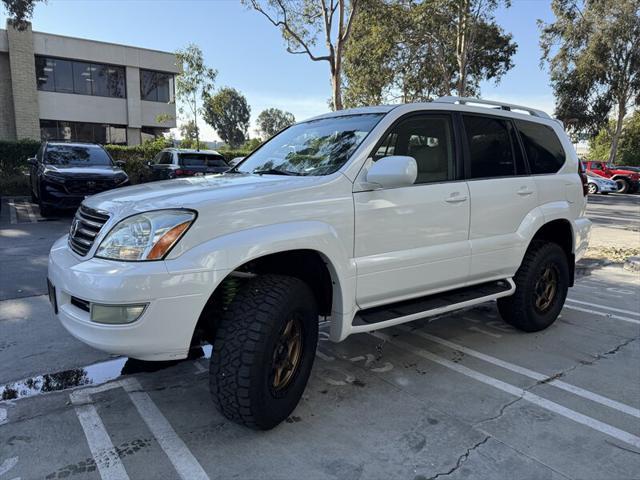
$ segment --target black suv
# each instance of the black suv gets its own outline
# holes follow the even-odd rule
[[[36,156],[28,159],[30,167],[30,184],[32,200],[39,204],[40,214],[44,217],[51,215],[53,209],[64,209],[77,208],[84,198],[97,193],[130,184],[128,177],[102,146],[88,143],[76,143],[47,141],[42,144]]]

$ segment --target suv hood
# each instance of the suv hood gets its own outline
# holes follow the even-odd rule
[[[219,208],[221,203],[240,199],[245,200],[255,197],[309,187],[323,182],[327,177],[238,174],[233,173],[182,178],[148,183],[111,190],[84,199],[83,204],[91,208],[112,213],[118,216],[158,209],[181,208],[205,209],[214,211]]]

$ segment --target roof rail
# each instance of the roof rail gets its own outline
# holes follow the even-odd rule
[[[444,96],[434,100],[434,102],[447,103],[470,104],[477,104],[494,106],[506,111],[515,110],[519,110],[524,111],[533,116],[541,118],[550,119],[552,118],[546,112],[528,107],[524,106],[497,101],[494,101],[476,98],[466,97]]]

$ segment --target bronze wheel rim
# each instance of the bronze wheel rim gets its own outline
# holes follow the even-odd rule
[[[548,310],[554,302],[558,289],[558,272],[554,265],[548,264],[542,271],[535,285],[534,292],[534,301],[536,309],[540,312],[544,312]]]
[[[298,369],[302,355],[302,326],[300,320],[296,318],[291,318],[284,327],[274,350],[272,363],[271,376],[271,387],[277,392],[282,390],[288,386],[293,378]]]

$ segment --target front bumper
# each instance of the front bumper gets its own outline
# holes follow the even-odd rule
[[[152,262],[123,262],[80,257],[69,249],[66,236],[59,239],[52,247],[49,258],[48,278],[55,289],[55,298],[58,309],[57,318],[72,335],[90,346],[107,352],[144,360],[168,360],[186,358],[197,321],[211,293],[223,277],[223,272],[215,271],[182,272],[173,265],[170,274],[164,261]],[[98,324],[91,321],[89,312],[72,303],[72,297],[88,302],[117,305],[143,303],[149,304],[141,317],[132,323],[121,325]]]

